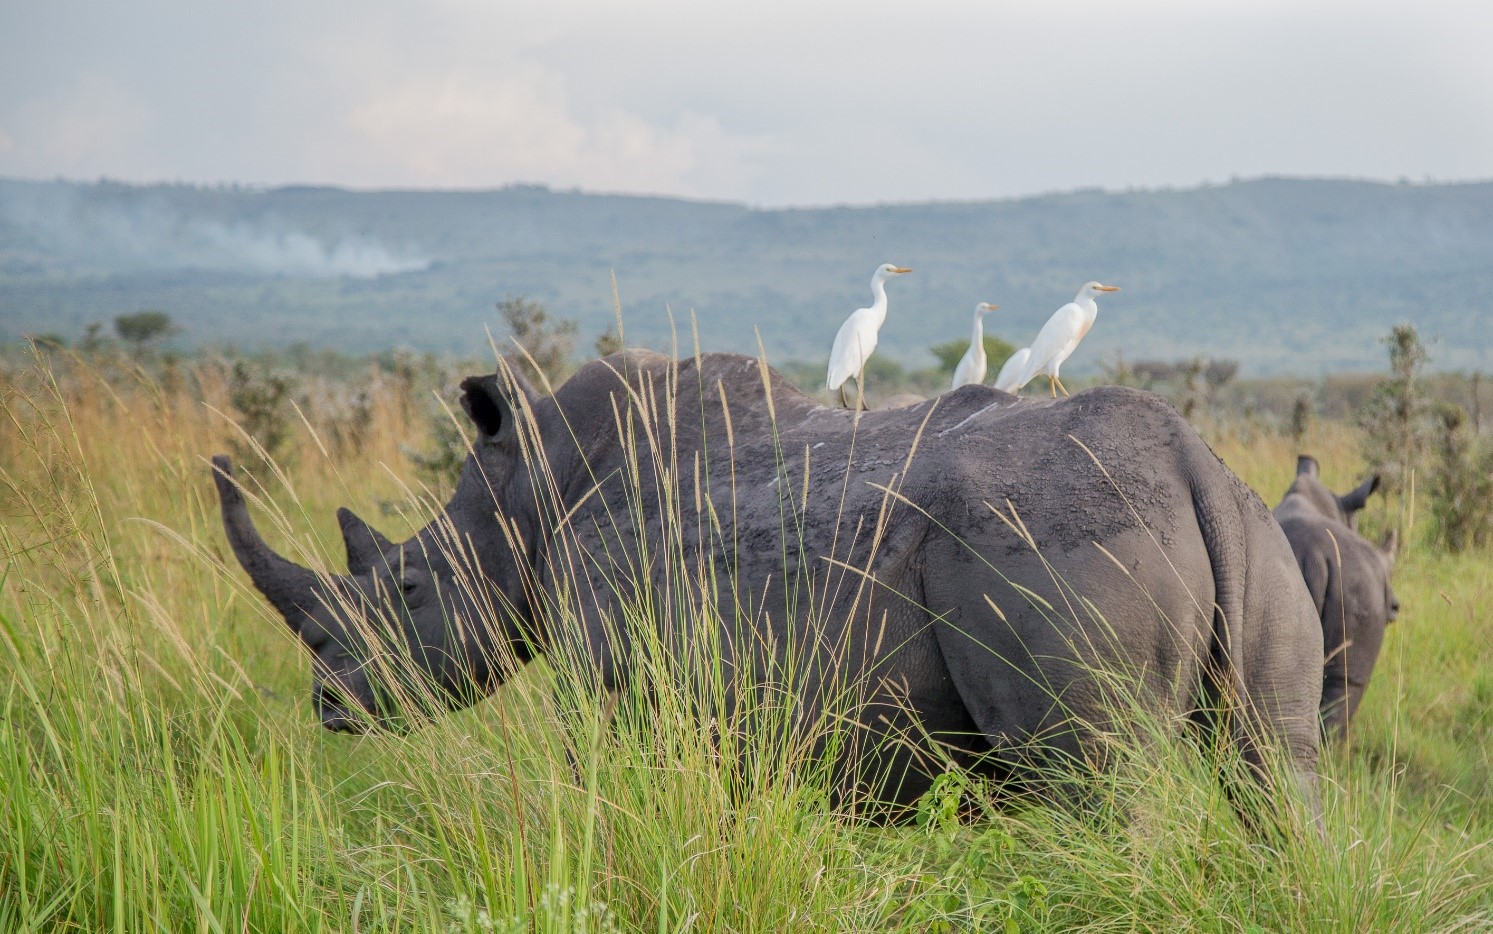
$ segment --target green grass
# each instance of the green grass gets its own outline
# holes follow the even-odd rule
[[[246,582],[223,541],[205,457],[226,447],[234,428],[201,402],[78,370],[56,379],[34,369],[0,377],[0,905],[0,930],[343,931],[1221,930],[1480,930],[1493,924],[1493,645],[1483,628],[1493,609],[1493,563],[1487,554],[1448,559],[1418,546],[1402,559],[1395,583],[1404,604],[1348,743],[1325,761],[1326,842],[1300,832],[1266,844],[1243,829],[1224,800],[1209,759],[1167,737],[1117,746],[1117,769],[1093,780],[1095,806],[1078,815],[1031,802],[998,810],[962,775],[943,780],[908,824],[878,828],[835,810],[819,773],[794,749],[776,747],[744,764],[717,752],[721,734],[682,696],[663,690],[648,709],[625,703],[605,730],[595,705],[575,705],[561,675],[539,662],[490,700],[405,737],[328,735],[312,718],[307,660],[289,632]],[[334,507],[400,500],[409,469],[398,449],[418,431],[393,404],[377,406],[363,454],[321,449],[304,425],[285,485],[267,483],[284,518],[265,529],[276,548],[334,569],[339,564]],[[1216,440],[1219,452],[1273,503],[1288,482],[1295,454],[1281,439]],[[1311,443],[1334,487],[1348,487],[1356,466],[1351,432],[1321,425]],[[221,411],[221,387],[207,384],[200,395]]]

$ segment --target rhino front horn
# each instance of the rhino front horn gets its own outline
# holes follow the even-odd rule
[[[236,482],[230,459],[225,454],[212,457],[214,477],[220,501],[226,535],[236,557],[255,585],[281,614],[292,628],[298,632],[307,607],[315,605],[314,588],[318,580],[313,572],[281,556],[268,546],[258,532],[249,514],[242,490]]]
[[[384,554],[396,545],[346,507],[340,507],[336,513],[346,549],[348,570],[352,575],[364,574],[382,560]]]

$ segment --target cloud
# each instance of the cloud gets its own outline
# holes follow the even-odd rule
[[[47,173],[105,171],[108,165],[147,136],[155,119],[151,107],[110,78],[85,72],[49,93],[25,102],[15,111],[15,135],[8,148],[0,144],[0,152],[7,152],[7,164],[34,166]]]
[[[451,74],[439,77],[415,77],[359,103],[351,111],[346,122],[361,138],[367,158],[422,186],[490,186],[518,179],[603,190],[664,192],[694,196],[742,197],[762,170],[761,157],[774,149],[770,136],[731,134],[712,116],[682,111],[669,127],[659,125],[623,108],[608,107],[588,119],[577,114],[569,101],[563,74],[530,64],[498,76]]]

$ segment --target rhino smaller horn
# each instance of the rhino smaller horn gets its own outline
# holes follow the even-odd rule
[[[346,548],[348,569],[351,574],[357,575],[365,573],[378,563],[386,552],[396,545],[346,507],[342,507],[336,512]]]
[[[1379,547],[1379,551],[1391,568],[1397,555],[1398,547],[1398,537],[1396,529],[1391,528],[1385,534]]]

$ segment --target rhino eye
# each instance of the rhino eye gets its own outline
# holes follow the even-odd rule
[[[418,585],[416,581],[410,579],[406,579],[401,582],[401,588],[404,594],[408,594],[412,593],[417,589]]]

